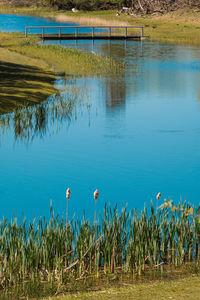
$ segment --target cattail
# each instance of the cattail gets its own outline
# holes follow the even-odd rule
[[[94,193],[95,205],[95,212],[94,221],[96,224],[96,200],[98,199],[99,195],[98,189],[96,189]]]
[[[158,207],[158,200],[160,199],[161,195],[161,193],[159,192],[156,197],[157,201],[156,208],[156,213],[157,215]]]
[[[68,201],[70,197],[71,191],[69,187],[66,192],[67,205],[66,210],[66,230],[67,228],[68,224],[67,226],[68,214]]]
[[[71,191],[69,187],[66,192],[66,198],[69,199],[70,197]]]
[[[156,197],[158,201],[160,199],[161,195],[161,193],[159,192]]]
[[[97,189],[96,189],[94,193],[94,199],[97,200],[99,196],[99,193]]]

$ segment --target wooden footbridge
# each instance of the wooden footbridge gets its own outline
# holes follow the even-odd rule
[[[25,37],[28,37],[29,34],[35,34],[40,36],[44,40],[101,40],[116,40],[114,39],[121,40],[129,40],[127,39],[136,40],[142,40],[144,37],[144,26],[35,26],[31,27],[25,27]]]

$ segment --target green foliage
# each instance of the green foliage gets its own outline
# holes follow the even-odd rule
[[[81,278],[87,280],[92,275],[97,277],[112,273],[131,274],[135,277],[150,272],[155,275],[159,269],[162,274],[164,267],[172,265],[176,267],[192,264],[199,270],[200,248],[200,226],[198,210],[194,211],[189,204],[181,204],[176,207],[172,207],[171,202],[165,202],[161,209],[154,211],[153,205],[149,216],[145,208],[139,215],[137,211],[128,212],[126,208],[119,212],[116,206],[113,210],[110,206],[105,205],[104,214],[99,222],[90,223],[86,218],[69,221],[54,215],[52,207],[49,222],[44,218],[30,222],[24,221],[18,222],[16,218],[10,222],[6,219],[0,221],[0,260],[1,264],[0,273],[0,287],[4,292],[9,291],[26,295],[39,288],[48,286],[53,291],[60,286],[75,282]]]

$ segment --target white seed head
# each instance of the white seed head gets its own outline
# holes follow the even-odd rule
[[[160,199],[161,195],[161,193],[159,192],[156,197],[158,201]]]
[[[68,188],[66,192],[66,198],[69,199],[70,197],[71,190]]]

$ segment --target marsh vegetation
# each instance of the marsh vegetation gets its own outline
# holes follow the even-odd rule
[[[150,213],[145,209],[140,213],[135,210],[130,212],[126,208],[121,211],[105,206],[104,214],[94,222],[86,218],[69,220],[55,215],[51,208],[51,219],[42,218],[31,221],[14,219],[11,221],[4,218],[0,224],[0,278],[2,295],[18,297],[50,295],[87,288],[105,282],[124,280],[129,283],[142,278],[169,278],[171,271],[177,273],[199,273],[200,243],[200,227],[199,208],[195,209],[189,204],[181,203],[175,207],[170,201],[166,201],[158,208],[151,208]],[[115,62],[113,59],[86,52],[49,45],[40,45],[37,38],[24,39],[23,34],[8,34],[0,33],[1,44],[0,51],[1,59],[0,66],[2,86],[0,92],[1,117],[0,122],[1,129],[5,132],[12,127],[14,131],[15,139],[32,140],[37,136],[43,137],[47,133],[49,123],[61,124],[63,120],[69,124],[76,112],[76,106],[86,105],[89,110],[89,103],[83,103],[83,90],[69,90],[69,97],[65,98],[58,94],[41,103],[45,99],[50,95],[57,93],[54,84],[55,77],[62,75],[71,78],[75,76],[104,76],[120,73],[124,66]],[[70,14],[65,14],[63,18],[74,20],[81,17],[83,22],[106,22],[142,22],[145,26],[150,38],[171,41],[199,43],[197,20],[191,25],[186,25],[186,20],[178,21],[173,19],[173,15],[153,18],[133,18],[129,16],[120,16],[117,20],[113,12],[88,14],[85,19],[82,12],[75,17]],[[118,90],[114,84],[113,93],[113,98],[117,98],[116,91],[123,94],[123,89]],[[35,8],[35,14],[43,14],[43,10]],[[51,12],[54,16],[58,16],[58,12]],[[29,11],[20,7],[19,11]],[[29,8],[30,15],[34,11]],[[172,36],[168,34],[174,29]]]
[[[58,92],[54,85],[57,76],[66,76],[70,77],[77,76],[104,76],[107,74],[113,74],[120,73],[123,68],[123,64],[118,63],[111,58],[71,48],[61,47],[58,45],[41,45],[37,37],[24,38],[23,34],[17,33],[0,33],[0,41],[1,45],[0,52],[0,76],[1,80],[0,91],[0,114],[11,112],[18,108],[26,107],[28,105],[33,105],[45,100],[49,95],[58,94]]]
[[[171,268],[175,270],[190,270],[199,273],[200,243],[200,208],[194,210],[190,205],[185,203],[174,206],[171,200],[165,201],[155,210],[152,204],[150,214],[145,208],[140,214],[135,210],[129,211],[125,208],[120,211],[116,207],[112,208],[105,204],[104,212],[101,217],[94,218],[94,223],[87,219],[85,215],[80,219],[69,220],[55,215],[51,206],[51,219],[40,218],[31,222],[25,219],[20,221],[15,218],[11,221],[4,219],[0,222],[0,252],[1,268],[0,273],[2,293],[12,292],[17,295],[33,295],[39,293],[40,295],[51,294],[78,289],[83,283],[86,287],[95,282],[99,282],[114,276],[134,280],[143,276],[154,278],[158,276],[167,276]]]
[[[86,25],[112,25],[116,26],[132,25],[144,26],[145,37],[149,40],[185,44],[193,44],[198,45],[200,44],[199,31],[199,17],[200,13],[198,9],[185,7],[174,11],[170,11],[164,14],[146,15],[133,15],[122,14],[116,17],[116,10],[111,10],[89,11],[85,12],[81,11],[74,13],[69,11],[50,8],[31,6],[25,7],[27,6],[14,7],[0,3],[0,13],[6,14],[6,13],[48,17],[56,20],[60,22],[75,22]]]

